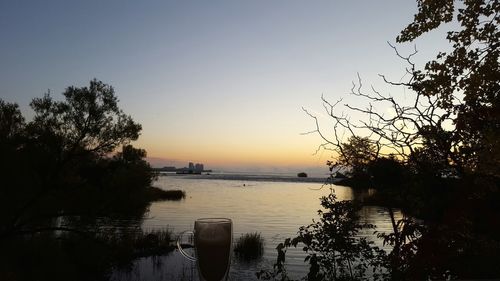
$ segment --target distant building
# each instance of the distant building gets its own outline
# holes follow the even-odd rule
[[[204,171],[204,165],[200,163],[196,163],[194,169],[195,172],[200,172],[200,173]]]
[[[211,170],[205,170],[204,168],[204,164],[202,163],[198,163],[194,164],[193,162],[189,162],[188,167],[180,168],[174,170],[179,174],[200,174],[204,172],[211,172]]]

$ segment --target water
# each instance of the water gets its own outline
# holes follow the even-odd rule
[[[185,230],[193,230],[194,222],[197,218],[210,217],[226,217],[233,220],[234,241],[244,233],[260,232],[265,241],[263,258],[252,262],[243,262],[233,258],[230,273],[231,280],[255,280],[255,272],[265,268],[270,269],[276,260],[276,246],[286,238],[295,236],[300,226],[309,224],[318,217],[317,212],[321,208],[319,198],[330,193],[330,186],[317,182],[272,181],[268,178],[231,175],[230,180],[220,176],[215,179],[205,176],[170,175],[160,177],[154,185],[163,189],[183,189],[186,193],[186,198],[181,201],[166,201],[153,203],[142,225],[143,229],[170,228],[177,234]],[[175,251],[167,255],[155,258],[144,258],[137,261],[130,273],[115,272],[112,280],[197,280],[195,265],[181,256],[179,252]],[[378,232],[391,232],[392,227],[388,213],[383,207],[369,206],[361,210],[362,220],[377,226]],[[301,277],[308,269],[303,261],[305,255],[300,249],[290,249],[287,253],[287,269],[292,276]],[[350,187],[334,186],[338,200],[346,200],[365,197],[367,192],[355,192]],[[371,230],[365,234],[376,240]],[[398,211],[397,216],[401,215]]]

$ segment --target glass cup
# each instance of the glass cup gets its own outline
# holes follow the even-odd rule
[[[227,279],[230,266],[232,247],[232,221],[227,218],[200,218],[195,221],[194,231],[185,231],[181,233],[177,241],[177,246],[181,254],[190,261],[196,262],[200,280],[205,281],[219,281]],[[191,256],[182,249],[180,241],[185,234],[191,234],[194,238],[195,257]]]

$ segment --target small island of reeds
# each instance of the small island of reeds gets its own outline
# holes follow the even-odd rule
[[[261,257],[263,253],[264,245],[264,240],[260,233],[255,232],[253,233],[247,233],[239,237],[234,248],[234,251],[237,257],[247,260],[255,259]]]

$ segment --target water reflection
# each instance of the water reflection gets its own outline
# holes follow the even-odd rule
[[[178,202],[161,202],[153,203],[142,225],[143,229],[170,228],[176,233],[193,228],[194,221],[201,217],[230,217],[233,221],[235,239],[246,233],[258,231],[265,238],[264,253],[261,259],[251,262],[244,262],[233,259],[230,275],[233,280],[255,280],[255,272],[262,268],[271,268],[276,258],[276,245],[285,239],[296,235],[299,226],[310,224],[320,208],[319,197],[330,194],[330,188],[319,183],[222,180],[200,179],[177,176],[159,177],[155,185],[164,189],[182,189],[186,191],[186,199]],[[161,267],[153,267],[159,262],[152,258],[139,259],[130,273],[114,273],[113,280],[142,280],[146,279],[163,280],[197,280],[193,272],[194,264],[184,260],[176,251],[155,259],[161,259]],[[367,206],[362,209],[361,217],[366,222],[376,225],[379,232],[390,232],[392,228],[388,213],[383,207]],[[292,277],[302,276],[306,269],[303,262],[304,254],[300,249],[290,249],[287,254],[287,268]],[[361,199],[368,195],[367,192],[355,191],[347,187],[335,186],[335,192],[339,200]],[[377,240],[372,229],[363,234]]]

